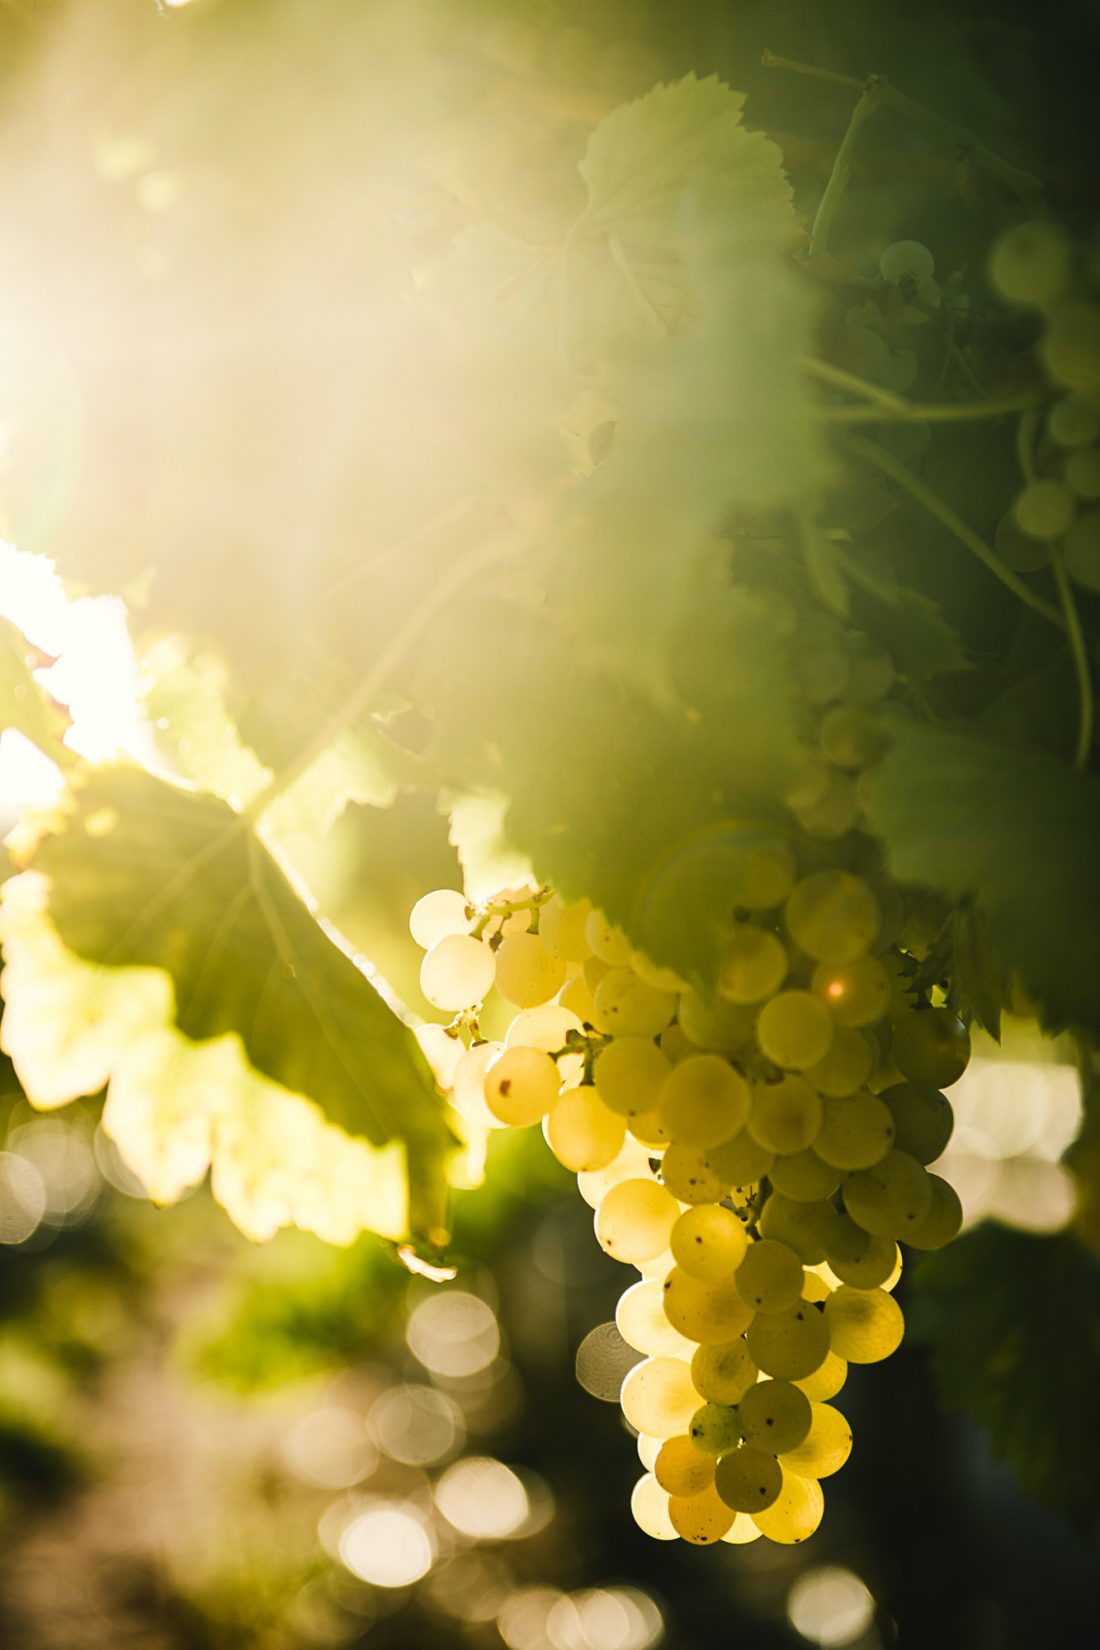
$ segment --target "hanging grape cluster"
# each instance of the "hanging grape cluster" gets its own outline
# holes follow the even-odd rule
[[[882,751],[883,733],[874,709],[893,684],[891,662],[876,646],[821,612],[801,619],[791,642],[812,762],[783,827],[744,829],[742,872],[714,992],[708,996],[648,958],[586,901],[568,904],[551,891],[513,891],[478,911],[456,890],[435,890],[415,905],[409,926],[425,952],[420,979],[426,996],[470,1042],[453,1072],[454,1105],[473,1122],[491,1127],[541,1125],[550,1147],[595,1211],[595,1236],[608,1255],[640,1273],[618,1302],[621,1337],[644,1358],[626,1376],[619,1399],[647,1470],[634,1489],[633,1516],[648,1535],[694,1542],[804,1541],[823,1516],[822,1480],[842,1467],[853,1444],[847,1419],[829,1402],[843,1387],[849,1362],[874,1363],[896,1350],[905,1326],[892,1292],[902,1268],[899,1240],[918,1250],[938,1249],[959,1231],[962,1211],[952,1186],[927,1168],[947,1146],[953,1114],[942,1089],[959,1079],[969,1058],[969,1035],[937,987],[914,990],[918,963],[904,946],[905,907],[861,821],[860,772]],[[476,1014],[491,987],[516,1011],[503,1042],[480,1039]]]

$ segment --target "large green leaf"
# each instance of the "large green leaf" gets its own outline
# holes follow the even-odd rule
[[[889,844],[893,872],[901,879],[935,888],[958,900],[972,897],[983,915],[990,946],[1002,966],[1015,969],[1043,1009],[1048,1024],[1100,1028],[1100,779],[1082,775],[1047,753],[935,725],[898,721],[891,749],[870,778],[867,795],[872,822]]]
[[[1100,1404],[1100,1266],[1076,1240],[1068,1235],[1036,1236],[985,1225],[921,1262],[916,1274],[913,1333],[928,1344],[944,1401],[965,1411],[987,1431],[994,1454],[1009,1462],[1022,1486],[1087,1530],[1100,1516]]]
[[[413,1157],[441,1151],[449,1139],[433,1080],[414,1038],[352,959],[327,935],[245,822],[217,799],[182,791],[137,770],[120,769],[92,773],[80,785],[61,828],[43,839],[30,864],[50,880],[50,914],[64,944],[77,955],[112,967],[135,966],[165,970],[174,985],[176,1024],[187,1037],[200,1041],[236,1032],[254,1069],[283,1087],[314,1100],[330,1120],[378,1145],[405,1140]]]

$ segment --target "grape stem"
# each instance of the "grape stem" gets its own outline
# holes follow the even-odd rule
[[[1085,771],[1088,765],[1093,738],[1094,701],[1089,659],[1073,589],[1066,569],[1063,551],[1060,545],[1051,544],[1051,564],[1058,590],[1078,689],[1079,702],[1077,739],[1074,758],[1074,768],[1080,772]]]
[[[854,153],[862,127],[882,102],[879,81],[873,78],[867,82],[853,111],[843,138],[839,146],[811,228],[809,248],[810,256],[827,251],[828,238],[836,212],[850,178]]]
[[[874,443],[862,437],[847,437],[846,446],[852,456],[871,464],[905,490],[951,533],[1007,588],[1023,603],[1049,622],[1061,629],[1066,628],[1062,611],[1035,593],[1012,569],[1007,567],[978,534],[953,509],[902,463]]]
[[[1037,404],[1038,398],[1034,391],[1001,398],[957,403],[920,403],[907,400],[886,389],[821,359],[810,357],[803,364],[810,375],[835,388],[847,390],[873,404],[868,406],[823,406],[818,411],[827,422],[846,423],[875,422],[887,417],[901,421],[954,422],[993,418],[1030,409]]]
[[[878,104],[888,107],[939,139],[957,153],[963,155],[1005,183],[1031,211],[1041,212],[1044,190],[1039,179],[990,150],[963,126],[928,109],[906,94],[899,91],[883,77],[877,76],[864,80],[793,60],[767,50],[761,56],[765,67],[782,69],[841,85],[865,94],[873,89]]]

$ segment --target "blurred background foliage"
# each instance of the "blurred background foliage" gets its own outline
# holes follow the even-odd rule
[[[259,1249],[239,1238],[202,1190],[167,1214],[151,1208],[97,1126],[94,1102],[46,1118],[30,1112],[7,1066],[0,1075],[0,1527],[0,1641],[22,1650],[116,1647],[485,1646],[487,1650],[685,1650],[725,1639],[758,1650],[811,1642],[878,1650],[895,1642],[1003,1650],[1087,1634],[1094,1618],[1097,1545],[1024,1494],[972,1424],[943,1401],[968,1402],[967,1371],[997,1384],[996,1354],[1047,1371],[1020,1423],[1019,1457],[1046,1449],[1092,1478],[1100,1470],[1085,1344],[1096,1322],[1095,1271],[1069,1240],[978,1228],[943,1259],[914,1267],[916,1332],[872,1380],[855,1369],[840,1399],[859,1440],[821,1531],[804,1547],[694,1550],[648,1543],[625,1512],[636,1463],[611,1406],[621,1354],[610,1336],[584,1341],[610,1318],[622,1278],[591,1241],[590,1213],[536,1136],[493,1137],[486,1187],[458,1198],[454,1283],[409,1278],[379,1242],[338,1250],[288,1231]],[[917,8],[891,0],[696,0],[682,8],[647,0],[454,4],[424,10],[426,60],[461,64],[447,150],[451,193],[507,198],[510,146],[556,154],[562,132],[665,76],[715,71],[749,94],[749,122],[781,142],[801,209],[813,210],[852,102],[839,88],[760,67],[763,48],[856,76],[878,72],[1038,173],[1080,227],[1096,225],[1095,78],[1100,22],[1089,0],[927,0]],[[387,809],[350,809],[308,872],[322,905],[413,1006],[423,1009],[405,916],[419,893],[457,879],[444,818],[415,790]],[[838,230],[839,250],[930,224],[958,262],[979,256],[1007,210],[994,185],[890,116],[863,150]],[[111,13],[139,48],[191,9],[232,48],[228,95],[244,113],[255,78],[273,66],[249,47],[267,0],[197,0],[186,9],[128,0]],[[1036,1196],[1035,1169],[1066,1144],[1039,1149],[1038,1134],[970,1155],[987,1212],[1002,1219]],[[66,9],[48,0],[16,0],[0,8],[0,71],[13,97]],[[97,517],[95,494],[82,498],[88,532],[83,578],[110,589],[140,574],[139,534]],[[286,30],[304,40],[361,28],[370,5],[280,3]],[[150,157],[116,156],[126,212],[156,211],[173,186]],[[1005,1350],[1015,1288],[1052,1292],[1046,1340]],[[284,113],[309,188],[309,104],[327,90],[310,78],[307,52]],[[141,451],[133,409],[114,407],[104,467]],[[1029,1271],[1036,1245],[1066,1244],[1059,1288]],[[282,706],[252,706],[261,749],[279,741]],[[204,623],[222,600],[217,549],[198,598]],[[429,241],[455,229],[417,201]],[[199,146],[216,169],[219,128],[213,121]],[[260,506],[241,543],[263,543]],[[975,582],[970,623],[981,633],[981,587]],[[238,598],[255,599],[254,580],[238,577]],[[972,1314],[987,1279],[990,1315]],[[534,95],[565,84],[575,100]],[[267,593],[292,606],[294,589]]]

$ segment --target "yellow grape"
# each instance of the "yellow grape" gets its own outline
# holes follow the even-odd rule
[[[762,1512],[752,1515],[753,1521],[762,1534],[778,1544],[799,1544],[813,1534],[820,1524],[824,1510],[824,1497],[819,1483],[812,1479],[801,1478],[783,1464],[781,1489],[773,1504]]]
[[[750,1092],[746,1080],[719,1055],[704,1053],[686,1059],[671,1069],[661,1089],[660,1111],[673,1140],[703,1147],[716,1145],[732,1136],[745,1122],[749,1112]]]
[[[720,1205],[711,1203],[692,1207],[680,1215],[672,1229],[669,1246],[677,1265],[691,1276],[710,1283],[718,1283],[732,1275],[742,1262],[748,1247],[748,1239],[743,1225],[732,1211]]]
[[[765,1149],[778,1154],[789,1155],[803,1151],[815,1141],[822,1124],[822,1103],[820,1097],[807,1081],[796,1075],[788,1074],[775,1082],[755,1084],[752,1089],[750,1110],[747,1125],[749,1134]]]
[[[687,1496],[699,1494],[713,1484],[716,1458],[699,1450],[689,1434],[679,1434],[666,1439],[660,1446],[653,1469],[657,1481],[670,1495]]]
[[[597,1057],[593,1069],[593,1080],[602,1100],[614,1111],[626,1117],[642,1115],[657,1108],[662,1087],[672,1068],[669,1061],[650,1037],[623,1036],[606,1046]]]
[[[565,963],[545,949],[537,934],[524,932],[512,934],[503,940],[495,955],[495,985],[503,998],[519,1008],[526,1008],[545,1003],[561,988],[565,979]]]
[[[676,1266],[664,1282],[664,1309],[669,1322],[691,1341],[701,1343],[717,1343],[732,1340],[746,1329],[753,1319],[754,1309],[746,1303],[732,1281],[713,1285],[694,1278]]]
[[[827,1403],[814,1401],[811,1405],[812,1415],[810,1430],[801,1444],[783,1455],[782,1464],[785,1470],[807,1478],[818,1479],[831,1475],[840,1470],[850,1455],[853,1441],[849,1423],[841,1413]]]
[[[557,1101],[559,1090],[559,1074],[553,1059],[543,1051],[534,1048],[519,1047],[506,1050],[490,1063],[485,1073],[484,1088],[486,1102],[491,1112],[504,1123],[517,1127],[527,1126],[540,1120]]]
[[[647,1535],[656,1540],[677,1540],[678,1533],[671,1520],[669,1512],[669,1495],[657,1482],[652,1473],[647,1473],[635,1483],[631,1498],[631,1512],[636,1524]]]
[[[693,1381],[700,1395],[709,1402],[737,1405],[758,1379],[759,1371],[743,1338],[739,1337],[726,1342],[698,1346],[692,1357],[691,1366]]]
[[[689,1364],[667,1355],[647,1359],[632,1368],[624,1379],[620,1397],[623,1413],[630,1425],[649,1436],[664,1439],[687,1431],[698,1404],[698,1395],[692,1383]]]
[[[573,1172],[590,1172],[608,1165],[621,1149],[625,1136],[625,1122],[605,1105],[591,1086],[581,1086],[563,1093],[546,1116],[544,1127],[548,1143],[557,1160]]]
[[[904,1319],[901,1309],[891,1295],[880,1288],[859,1289],[843,1284],[830,1295],[825,1307],[825,1315],[829,1330],[832,1349],[849,1362],[868,1363],[880,1361],[891,1355],[900,1344],[904,1334]]]
[[[778,1499],[782,1486],[782,1471],[775,1457],[757,1448],[746,1445],[721,1457],[716,1468],[714,1487],[721,1500],[733,1511],[756,1514],[765,1510]]]
[[[654,1181],[639,1178],[626,1180],[608,1190],[596,1213],[595,1226],[598,1242],[612,1258],[631,1264],[650,1259],[667,1248],[672,1227],[680,1211],[677,1202],[665,1188]]]
[[[698,1495],[687,1497],[669,1497],[669,1517],[678,1534],[685,1540],[696,1545],[709,1545],[721,1539],[733,1522],[733,1514],[711,1486]]]

